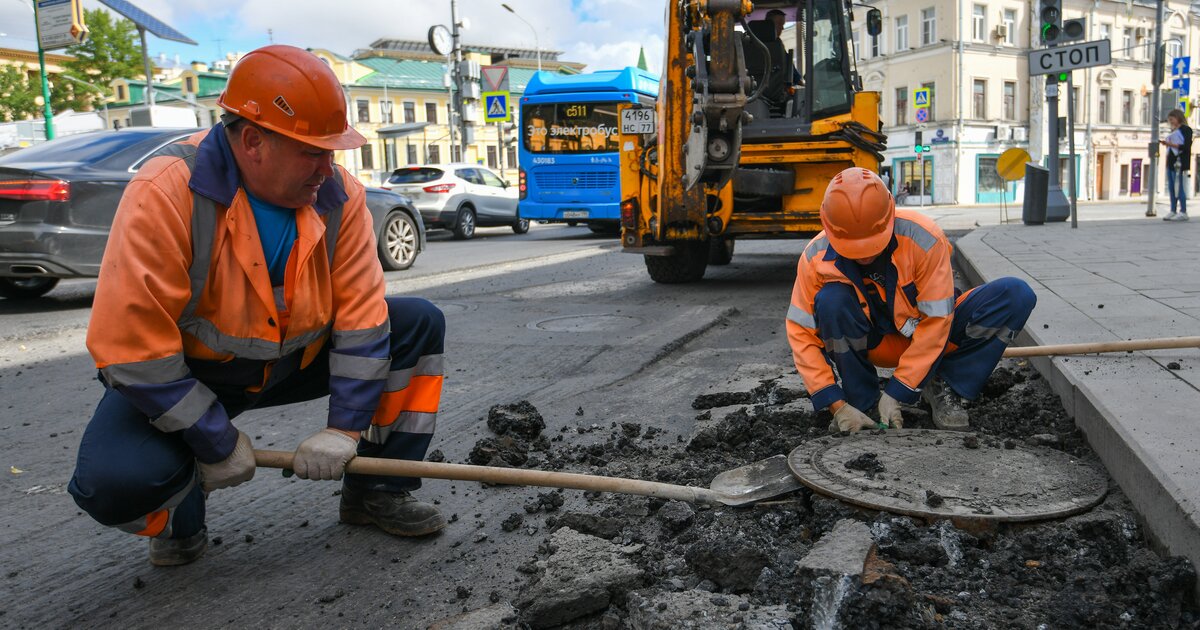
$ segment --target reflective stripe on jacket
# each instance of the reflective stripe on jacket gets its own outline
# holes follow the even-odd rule
[[[837,384],[834,374],[824,354],[826,343],[818,335],[814,304],[817,293],[829,282],[843,283],[854,287],[864,313],[871,316],[864,288],[871,284],[890,302],[894,329],[908,341],[885,391],[901,402],[915,403],[919,397],[920,386],[941,355],[949,336],[955,301],[955,294],[950,259],[953,248],[939,227],[928,217],[913,211],[897,210],[894,235],[888,249],[895,274],[883,279],[862,278],[857,263],[838,255],[822,232],[810,241],[799,260],[786,326],[795,364],[816,404],[823,407],[843,398],[839,395],[821,397],[819,392]],[[867,340],[848,340],[865,348]]]
[[[296,210],[298,237],[289,262],[288,284],[283,292],[272,287],[252,213],[221,124],[147,162],[129,184],[118,207],[100,271],[86,344],[106,381],[150,417],[153,425],[165,432],[179,431],[201,461],[218,462],[232,451],[237,434],[213,391],[193,375],[193,367],[227,365],[255,382],[236,382],[253,392],[280,378],[271,371],[277,364],[294,369],[308,365],[331,335],[329,426],[349,430],[367,430],[385,384],[389,365],[389,319],[371,219],[362,185],[338,167],[319,189],[317,203]]]

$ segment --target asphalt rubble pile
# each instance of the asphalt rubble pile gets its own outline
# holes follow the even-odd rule
[[[434,625],[445,629],[484,628],[658,629],[693,628],[1159,628],[1200,627],[1200,614],[1193,593],[1197,573],[1184,557],[1160,557],[1150,549],[1128,501],[1112,481],[1107,499],[1093,510],[1061,520],[963,530],[949,524],[860,509],[803,489],[750,508],[715,507],[634,496],[566,492],[541,492],[514,516],[545,519],[537,558],[515,567],[526,579],[518,592],[505,594],[506,601]],[[481,439],[469,456],[469,463],[586,472],[705,487],[720,472],[788,451],[805,441],[829,434],[830,415],[816,411],[788,377],[766,378],[750,391],[707,393],[693,401],[698,413],[693,434],[665,440],[660,430],[631,423],[566,427],[547,437],[543,418],[528,401],[492,408],[487,425],[497,436]],[[1006,360],[996,371],[980,399],[970,407],[972,427],[985,443],[1024,444],[1058,449],[1080,458],[1092,457],[1088,445],[1045,382],[1027,363]],[[908,428],[932,428],[927,408],[907,414]],[[870,457],[853,464],[871,469]]]

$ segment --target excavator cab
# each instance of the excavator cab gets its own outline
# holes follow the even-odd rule
[[[655,113],[657,118],[653,133],[622,133],[622,245],[627,252],[644,254],[651,279],[664,284],[700,280],[708,264],[729,264],[735,239],[747,238],[807,238],[820,231],[819,206],[829,179],[845,168],[856,165],[878,171],[886,139],[879,131],[878,93],[862,91],[851,44],[852,3],[846,0],[733,0],[668,0],[666,61]],[[869,9],[867,32],[878,31],[878,9]]]

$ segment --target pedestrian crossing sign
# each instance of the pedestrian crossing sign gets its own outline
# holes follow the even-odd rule
[[[913,99],[915,108],[926,108],[929,106],[930,92],[930,88],[921,88],[913,90]]]
[[[485,119],[486,122],[507,122],[511,121],[511,114],[509,106],[510,92],[487,92],[482,95],[484,99]]]

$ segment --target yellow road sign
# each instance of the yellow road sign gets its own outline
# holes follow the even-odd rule
[[[997,170],[1000,176],[1007,181],[1021,180],[1024,176],[1025,170],[1025,164],[1031,160],[1029,153],[1023,149],[1015,147],[1003,152],[997,161]]]

